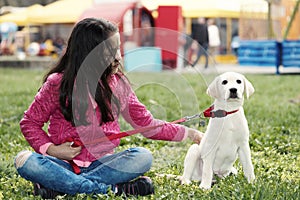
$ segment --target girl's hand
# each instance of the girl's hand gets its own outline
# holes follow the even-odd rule
[[[55,145],[53,144],[48,147],[47,154],[51,156],[55,157],[59,159],[66,160],[71,160],[79,154],[80,154],[82,146],[76,147],[72,147],[71,145],[73,144],[70,142],[66,142],[59,145]]]
[[[201,141],[203,137],[203,133],[195,129],[189,128],[187,128],[188,136],[192,141],[198,144],[200,144]]]

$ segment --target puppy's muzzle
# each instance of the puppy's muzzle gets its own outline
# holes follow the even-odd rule
[[[232,99],[237,98],[238,98],[237,91],[237,89],[235,88],[231,88],[229,89],[230,93],[229,98],[234,98]]]

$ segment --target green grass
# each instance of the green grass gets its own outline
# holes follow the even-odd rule
[[[153,168],[146,174],[154,180],[156,194],[151,196],[138,199],[255,199],[300,199],[300,160],[299,156],[300,132],[300,105],[289,102],[300,95],[300,75],[246,75],[253,84],[256,91],[250,99],[245,101],[245,110],[251,132],[250,139],[252,158],[255,169],[256,179],[255,184],[248,184],[244,177],[239,162],[235,163],[239,171],[238,176],[231,176],[221,180],[210,190],[206,191],[199,189],[199,183],[194,182],[191,186],[181,186],[177,180],[156,176],[156,173],[181,175],[183,171],[183,161],[187,150],[192,143],[188,140],[180,143],[148,140],[139,135],[123,138],[118,151],[133,146],[143,146],[151,150],[154,156]],[[0,199],[39,199],[32,196],[32,185],[17,174],[13,164],[13,159],[18,152],[25,149],[31,149],[23,137],[19,129],[19,121],[32,100],[39,87],[45,71],[18,69],[0,69]],[[212,103],[212,99],[207,96],[205,92],[207,86],[206,82],[210,82],[214,75],[202,76],[198,74],[187,74],[181,75],[170,73],[153,74],[149,73],[130,73],[129,77],[141,102],[145,104],[157,118],[171,121],[187,115],[193,115],[208,107]],[[90,195],[79,194],[74,197],[68,196],[62,199],[93,199]],[[194,120],[186,124],[204,131],[206,127],[198,127],[198,121]],[[111,195],[98,195],[98,199],[117,199]],[[121,121],[122,129],[126,130],[131,128],[125,122]]]

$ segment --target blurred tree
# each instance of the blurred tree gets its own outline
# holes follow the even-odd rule
[[[273,27],[272,14],[272,4],[280,4],[281,0],[265,0],[268,4],[268,39],[274,39],[275,35]]]
[[[287,27],[284,33],[284,39],[286,39],[288,35],[294,19],[295,19],[295,17],[299,9],[300,1],[300,0],[297,0],[296,4],[294,8],[291,16]]]

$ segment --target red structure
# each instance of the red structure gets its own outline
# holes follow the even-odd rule
[[[180,34],[182,30],[183,19],[182,14],[182,10],[180,6],[158,6],[158,17],[155,22],[157,28],[155,34],[155,46],[162,48],[162,57],[164,68],[176,68],[177,64],[178,49],[180,45],[179,42],[180,38]]]

